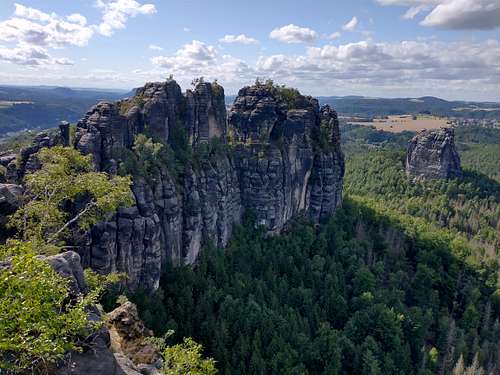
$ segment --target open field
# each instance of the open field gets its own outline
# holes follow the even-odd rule
[[[0,108],[7,108],[17,104],[33,104],[33,102],[29,101],[12,101],[0,100]]]
[[[368,126],[373,126],[379,130],[382,130],[390,132],[399,133],[405,131],[420,131],[426,129],[437,129],[441,127],[449,127],[451,124],[448,119],[432,116],[418,116],[415,118],[410,115],[398,115],[396,116],[389,116],[385,119],[374,119],[373,122],[350,122],[353,124]]]

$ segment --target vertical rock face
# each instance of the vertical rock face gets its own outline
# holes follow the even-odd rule
[[[329,106],[319,107],[317,100],[303,96],[294,90],[258,85],[241,89],[228,116],[224,105],[224,91],[220,85],[201,82],[184,94],[174,80],[161,83],[150,83],[139,89],[135,97],[115,103],[103,102],[94,107],[77,125],[74,145],[84,153],[92,155],[96,169],[116,174],[120,161],[120,148],[131,149],[136,135],[143,133],[155,140],[175,147],[181,132],[194,152],[217,137],[224,150],[210,153],[198,163],[186,161],[180,175],[172,173],[172,166],[166,165],[147,178],[134,176],[133,191],[136,205],[119,210],[110,220],[98,224],[80,237],[80,252],[83,264],[101,273],[122,272],[127,274],[129,287],[151,289],[158,287],[162,266],[168,261],[177,264],[194,264],[202,246],[210,241],[216,245],[226,246],[235,225],[239,223],[244,212],[253,211],[257,218],[257,224],[265,226],[270,233],[278,233],[294,215],[301,215],[316,222],[330,215],[341,202],[344,161],[341,153],[337,115]]]
[[[224,91],[221,85],[202,82],[195,87],[194,91],[189,90],[186,92],[187,108],[187,121],[190,144],[206,143],[213,137],[226,137],[226,117],[227,119],[225,104]]]
[[[320,109],[317,100],[303,96],[296,92],[282,92],[278,89],[261,85],[241,89],[228,117],[230,139],[237,145],[234,155],[238,172],[243,206],[256,214],[258,224],[265,226],[271,232],[278,233],[294,215],[303,214],[316,222],[331,214],[341,200],[342,182],[344,171],[344,160],[341,152],[337,117],[335,112],[327,106]]]
[[[213,137],[224,137],[226,133],[226,111],[224,101],[224,91],[221,85],[202,82],[197,84],[193,92],[189,90],[183,96],[180,86],[173,80],[168,80],[164,82],[148,83],[143,87],[136,90],[136,95],[132,98],[115,103],[101,102],[91,109],[83,119],[78,122],[74,145],[83,152],[93,155],[94,163],[100,170],[111,171],[116,167],[116,161],[113,152],[122,147],[131,148],[136,135],[143,133],[157,141],[167,143],[172,141],[174,130],[179,129],[186,133],[191,145],[208,142]]]
[[[451,128],[442,128],[438,130],[430,130],[422,131],[410,140],[407,152],[406,161],[406,170],[408,175],[419,177],[435,179],[448,179],[462,176],[460,159],[455,147],[454,140],[454,130]]]

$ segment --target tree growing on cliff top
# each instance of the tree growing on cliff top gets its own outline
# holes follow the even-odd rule
[[[116,210],[120,206],[130,205],[133,201],[130,188],[131,180],[129,176],[110,176],[106,173],[94,171],[90,155],[85,156],[73,148],[57,146],[49,149],[43,149],[36,155],[41,164],[41,169],[27,174],[24,180],[24,204],[10,219],[9,224],[17,230],[21,239],[25,241],[31,241],[42,252],[61,242],[68,229],[73,225],[86,229]]]

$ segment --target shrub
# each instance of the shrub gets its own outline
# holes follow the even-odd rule
[[[38,257],[31,243],[12,242],[0,248],[0,260],[8,260],[9,266],[0,270],[0,374],[4,368],[15,372],[23,370],[35,371],[61,359],[68,350],[81,350],[78,336],[87,330],[95,328],[96,323],[90,322],[87,315],[86,306],[96,303],[100,290],[95,290],[87,295],[71,299],[68,290],[69,280],[56,273],[49,264]]]

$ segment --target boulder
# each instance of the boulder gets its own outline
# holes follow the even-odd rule
[[[10,234],[8,229],[5,228],[9,215],[13,214],[21,205],[22,191],[22,187],[18,185],[14,184],[6,184],[0,183],[0,242],[4,242],[6,238]]]

